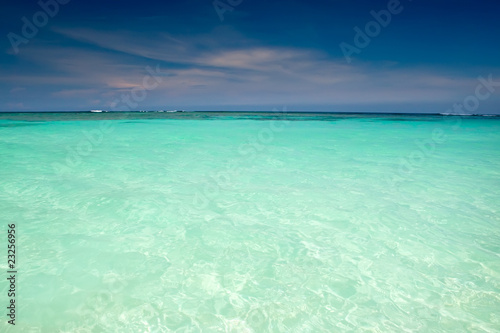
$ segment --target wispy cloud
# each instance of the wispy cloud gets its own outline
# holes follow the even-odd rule
[[[148,105],[164,105],[168,103],[199,105],[275,104],[285,102],[289,104],[364,105],[376,103],[449,103],[466,94],[475,84],[475,78],[426,67],[401,67],[396,63],[386,62],[346,64],[343,59],[331,57],[323,51],[305,48],[268,46],[241,37],[236,44],[228,36],[234,37],[237,33],[230,30],[216,31],[214,36],[205,34],[186,37],[162,33],[151,35],[130,31],[99,31],[86,28],[56,28],[56,32],[86,45],[70,47],[44,46],[33,46],[32,52],[26,52],[20,55],[25,60],[49,71],[51,75],[28,73],[4,76],[3,81],[22,86],[33,84],[50,86],[52,97],[99,101],[105,106],[125,91],[140,86],[146,65],[161,64],[165,79],[158,88],[148,96]]]
[[[12,94],[18,93],[19,92],[24,91],[27,89],[24,87],[15,87],[9,90],[11,91],[8,91]]]

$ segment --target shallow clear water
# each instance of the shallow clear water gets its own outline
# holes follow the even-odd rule
[[[500,331],[500,119],[422,116],[239,114],[208,114],[158,114],[1,115],[0,120],[0,218],[2,222],[0,244],[6,244],[7,223],[16,223],[18,284],[16,331],[23,332],[486,332]],[[1,278],[1,307],[7,306],[7,281]],[[0,331],[13,332],[4,314],[0,322]],[[7,276],[6,254],[2,254],[0,274]]]

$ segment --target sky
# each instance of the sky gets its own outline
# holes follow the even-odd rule
[[[500,2],[491,0],[392,0],[388,1],[344,0],[210,0],[114,1],[76,0],[0,1],[0,111],[143,110],[247,110],[264,111],[276,109],[294,111],[463,113],[500,113]]]

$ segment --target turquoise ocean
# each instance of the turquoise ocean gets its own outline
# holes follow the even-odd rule
[[[500,332],[500,118],[427,115],[313,114],[285,113],[72,113],[0,114],[0,286],[0,332],[488,332]],[[8,324],[7,226],[16,224],[16,326]]]

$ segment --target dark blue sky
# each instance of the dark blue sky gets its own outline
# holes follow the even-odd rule
[[[222,22],[211,0],[163,1],[105,1],[59,0],[57,11],[54,6],[55,0],[41,0],[51,4],[48,10],[53,16],[46,15],[37,1],[2,2],[0,26],[3,34],[0,44],[0,111],[113,109],[266,110],[285,107],[289,110],[423,112],[449,112],[453,104],[468,101],[473,113],[500,113],[500,85],[475,104],[474,97],[480,76],[500,83],[499,6],[498,1],[406,0],[376,1],[338,0],[297,1],[217,0],[220,7],[226,6]],[[368,24],[374,20],[371,11],[389,13],[391,21],[386,24]],[[367,23],[372,29],[363,45],[355,42],[357,26],[364,34]],[[357,49],[347,59],[341,47],[342,43]],[[27,22],[35,24],[36,32],[23,29]],[[147,68],[159,68],[154,80]]]

